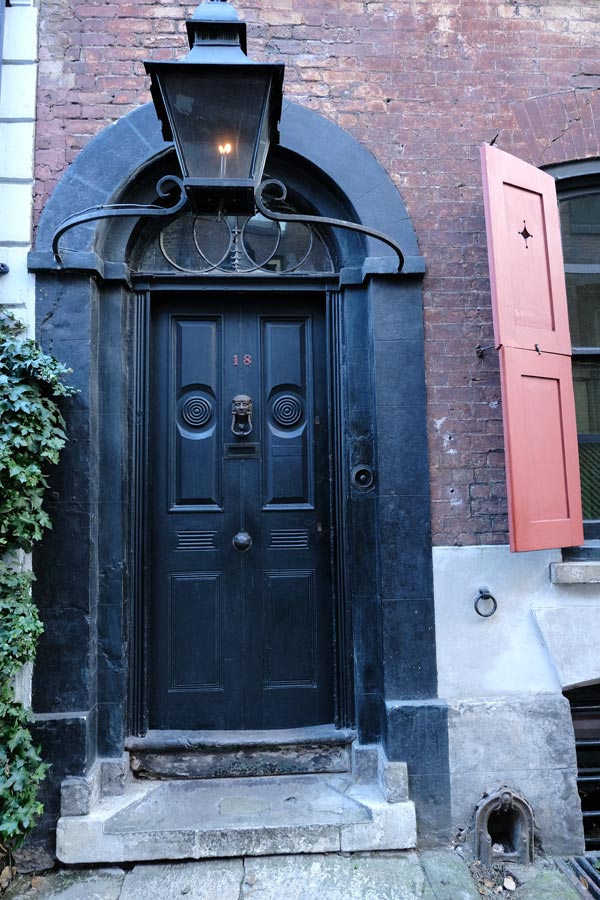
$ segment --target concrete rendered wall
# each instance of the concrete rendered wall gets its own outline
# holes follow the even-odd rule
[[[560,551],[511,554],[506,546],[434,547],[434,582],[439,696],[448,703],[448,720],[452,823],[455,836],[470,826],[474,808],[483,794],[506,784],[521,794],[532,804],[545,849],[555,853],[573,852],[582,839],[580,804],[577,793],[574,739],[569,706],[561,692],[572,685],[600,681],[600,661],[592,635],[597,634],[600,621],[600,592],[597,584],[556,584],[551,581],[551,570],[572,564],[562,564]],[[473,603],[481,587],[487,588],[499,603],[496,613],[488,619],[476,614]],[[579,571],[592,577],[594,573],[579,564]]]

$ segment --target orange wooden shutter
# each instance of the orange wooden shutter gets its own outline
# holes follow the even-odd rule
[[[494,147],[483,145],[481,151],[495,341],[499,346],[508,497],[510,544],[512,551],[546,549],[577,544],[583,541],[577,437],[571,367],[571,349],[559,219],[554,179],[542,171]]]

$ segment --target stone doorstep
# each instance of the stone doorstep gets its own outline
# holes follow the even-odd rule
[[[248,856],[411,849],[416,846],[416,821],[414,804],[410,801],[387,803],[377,786],[357,784],[349,775],[305,775],[262,778],[247,778],[129,783],[122,796],[101,798],[88,816],[61,817],[57,829],[57,857],[66,865]]]
[[[126,749],[130,755],[132,773],[138,777],[175,779],[180,778],[196,779],[205,778],[249,777],[349,772],[351,768],[351,746],[356,736],[354,731],[325,726],[307,728],[263,731],[223,732],[205,731],[150,731],[143,737],[131,737],[126,742]]]

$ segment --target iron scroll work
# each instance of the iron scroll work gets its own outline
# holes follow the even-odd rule
[[[181,265],[170,257],[164,236],[169,224],[161,231],[160,248],[165,259],[178,270],[191,274],[206,274],[212,271],[232,270],[241,274],[259,270],[268,271],[278,251],[282,237],[282,226],[307,225],[306,248],[292,263],[276,270],[281,274],[296,271],[309,256],[313,247],[314,234],[310,226],[326,226],[353,231],[383,242],[395,252],[398,258],[398,273],[403,269],[404,255],[399,243],[382,232],[354,222],[335,218],[297,213],[286,203],[287,189],[281,181],[269,179],[261,183],[255,191],[256,215],[247,217],[241,226],[238,216],[228,216],[224,208],[213,218],[194,216],[193,241],[200,265],[192,268]],[[157,182],[156,190],[160,199],[169,199],[175,188],[179,193],[178,199],[171,206],[127,204],[101,205],[89,208],[68,217],[56,228],[52,241],[52,253],[59,268],[64,266],[59,247],[60,240],[65,233],[76,226],[102,219],[126,217],[149,218],[161,218],[167,222],[186,210],[188,203],[183,181],[175,175],[165,175]],[[222,252],[212,259],[203,246],[199,226],[209,224],[222,230]],[[251,232],[259,227],[261,223],[275,222],[276,228],[270,236],[270,243],[259,252],[252,247]],[[274,210],[267,205],[269,201],[280,207]],[[232,261],[228,266],[226,260]]]
[[[273,198],[281,202],[285,202],[287,195],[286,187],[280,180],[270,179],[260,183],[255,193],[255,200],[258,211],[266,218],[278,222],[296,222],[306,224],[315,224],[326,225],[354,231],[379,240],[391,247],[398,256],[398,273],[402,270],[404,263],[404,254],[398,243],[389,236],[377,230],[349,221],[333,218],[300,214],[282,213],[269,209],[265,204],[263,196],[267,190],[279,193]]]
[[[70,216],[63,220],[55,230],[52,241],[52,252],[55,260],[61,268],[63,264],[59,249],[59,243],[62,236],[68,231],[78,225],[101,219],[123,217],[162,217],[175,215],[184,209],[188,202],[183,183],[181,179],[173,175],[166,175],[159,180],[156,187],[159,198],[168,199],[173,191],[167,189],[167,185],[173,185],[179,192],[179,198],[172,207],[164,207],[156,205],[122,204],[102,205],[91,207]]]

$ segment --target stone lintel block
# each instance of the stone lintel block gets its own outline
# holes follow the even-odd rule
[[[592,560],[576,560],[578,561],[555,562],[550,564],[551,581],[555,584],[600,584],[600,561]]]

